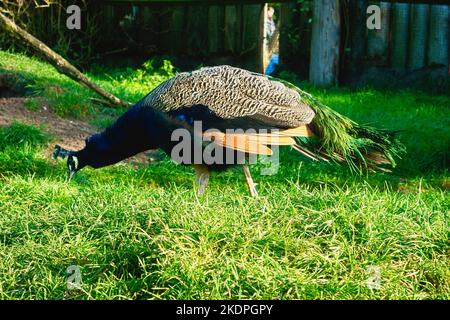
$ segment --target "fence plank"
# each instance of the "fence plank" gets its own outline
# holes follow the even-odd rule
[[[409,58],[408,69],[412,70],[421,68],[426,65],[426,48],[428,28],[429,10],[429,5],[423,4],[416,4],[412,5],[411,20],[411,29],[409,49]]]
[[[410,5],[405,3],[396,3],[393,7],[393,28],[392,51],[392,67],[400,71],[404,71],[406,67],[407,60],[409,27]]]
[[[366,41],[367,28],[366,24],[367,16],[366,12],[367,6],[367,0],[350,0],[349,3],[350,27],[350,43],[351,51],[350,56],[353,62],[360,62],[365,54],[366,50]]]
[[[262,5],[258,4],[254,5],[243,5],[242,12],[242,49],[242,53],[246,59],[245,66],[246,68],[260,72],[264,71],[263,70],[262,63],[262,53],[263,46],[259,31],[260,27],[260,16],[262,13]]]
[[[167,53],[171,51],[172,42],[175,40],[172,36],[172,27],[173,7],[168,7],[164,8],[162,7],[158,7],[157,10],[158,33],[156,35],[159,40],[160,47],[162,52]]]
[[[209,53],[215,53],[218,51],[219,47],[219,15],[220,7],[217,5],[213,5],[208,8],[208,47]]]
[[[186,31],[185,35],[187,40],[186,47],[187,53],[193,56],[206,55],[208,50],[207,45],[207,38],[206,40],[208,21],[206,8],[200,7],[187,7],[187,22]]]
[[[374,29],[368,31],[367,44],[367,54],[369,59],[375,59],[382,63],[386,63],[388,54],[389,42],[389,35],[391,26],[390,23],[392,8],[391,4],[386,2],[380,2],[381,16],[381,29]]]
[[[186,9],[182,6],[177,6],[173,8],[171,20],[171,38],[172,36],[171,48],[170,48],[172,55],[183,53],[184,44],[185,36],[184,38],[185,15]]]
[[[450,6],[431,6],[430,19],[429,48],[428,46],[428,63],[431,64],[435,63],[440,64],[448,65],[449,61],[449,39],[450,35],[449,28],[450,10]]]
[[[225,8],[225,48],[226,50],[234,53],[236,50],[236,45],[237,23],[237,10],[235,5],[227,5]]]
[[[337,84],[339,72],[339,55],[341,26],[340,21],[340,11],[339,0],[314,0],[314,8],[312,34],[311,47],[310,72],[310,80],[314,85],[323,86],[333,85]]]

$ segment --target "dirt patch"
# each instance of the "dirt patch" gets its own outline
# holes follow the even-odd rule
[[[44,99],[39,99],[39,104],[40,108],[36,111],[32,111],[23,106],[26,98],[16,97],[11,98],[0,98],[0,126],[8,125],[15,121],[42,127],[47,132],[54,136],[60,145],[66,149],[77,150],[84,146],[84,139],[98,130],[94,127],[84,122],[77,120],[62,119],[55,114],[49,109],[48,105]]]
[[[39,109],[35,111],[30,110],[24,106],[26,98],[20,97],[14,97],[10,98],[0,98],[0,126],[7,126],[15,121],[31,125],[41,126],[43,130],[51,135],[55,138],[54,142],[69,150],[77,150],[82,149],[85,145],[85,138],[100,130],[99,129],[85,122],[78,120],[73,120],[61,118],[51,111],[45,99],[41,98],[34,98],[39,100]],[[127,162],[134,164],[141,164],[159,160],[158,153],[150,151],[145,154],[143,153],[127,160]],[[53,144],[46,149],[45,153],[50,157],[53,151]]]

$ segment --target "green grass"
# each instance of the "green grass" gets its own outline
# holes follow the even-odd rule
[[[28,109],[32,111],[37,111],[40,109],[40,105],[41,101],[39,101],[39,99],[31,97],[32,98],[27,98],[24,102],[24,106]]]
[[[418,92],[382,92],[369,89],[358,91],[343,89],[319,90],[305,87],[321,100],[356,121],[373,122],[380,127],[405,130],[399,135],[409,150],[393,173],[353,176],[347,170],[309,162],[285,149],[281,154],[281,165],[277,175],[261,176],[256,165],[253,170],[261,197],[254,199],[249,197],[240,170],[212,175],[206,195],[202,199],[196,196],[192,169],[176,165],[167,159],[160,163],[136,168],[124,163],[100,170],[85,169],[67,183],[65,163],[44,158],[43,148],[56,138],[47,137],[37,128],[17,124],[0,130],[0,298],[21,299],[213,299],[249,298],[260,299],[450,299],[449,212],[450,208],[448,162],[450,100],[449,96],[433,96]],[[43,89],[39,95],[46,93],[40,69],[45,65],[18,55],[0,53],[2,57],[17,58],[18,72],[26,72]],[[134,85],[113,88],[120,97],[142,96],[152,88],[143,88],[149,77],[164,77],[165,70],[144,76]],[[107,89],[129,82],[136,74],[129,70],[110,70],[112,80],[100,80]],[[80,266],[82,280],[81,290],[68,290],[66,269],[71,265]],[[382,272],[379,289],[369,289],[366,283],[373,265]],[[116,113],[93,108],[101,115],[90,121],[105,126]],[[62,88],[71,83],[48,68],[46,77],[57,79]],[[64,100],[66,93],[57,98]]]
[[[59,73],[50,65],[35,58],[30,58],[22,54],[0,51],[0,73],[12,74],[21,92],[30,93],[35,96],[43,97],[47,99],[51,108],[61,117],[82,118],[91,117],[105,111],[103,107],[92,104],[90,98],[97,97],[91,91]],[[139,100],[152,89],[175,74],[174,68],[169,61],[162,59],[151,59],[143,64],[142,68],[135,70],[128,68],[124,69],[108,70],[100,66],[94,66],[91,72],[87,73],[88,77],[105,89],[125,100],[133,103]],[[25,105],[31,109],[36,108],[35,103],[29,100]],[[119,108],[118,110],[108,110],[116,116],[124,110]]]

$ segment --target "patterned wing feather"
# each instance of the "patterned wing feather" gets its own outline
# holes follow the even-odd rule
[[[159,86],[143,99],[142,104],[162,111],[169,112],[184,107],[189,107],[195,105],[205,105],[216,115],[225,119],[245,117],[252,117],[269,125],[285,128],[291,128],[310,123],[314,116],[314,111],[303,101],[298,93],[281,83],[269,79],[263,75],[252,73],[245,70],[229,66],[206,67],[189,73],[181,73],[165,82]]]

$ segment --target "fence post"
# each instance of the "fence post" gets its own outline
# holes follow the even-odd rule
[[[171,20],[171,35],[172,39],[171,46],[170,50],[172,55],[183,53],[185,45],[184,29],[185,25],[185,15],[186,9],[182,6],[177,6],[173,8]]]
[[[406,67],[407,60],[408,44],[408,39],[409,31],[408,33],[410,10],[410,5],[405,3],[395,3],[393,11],[393,36],[392,45],[393,43],[392,52],[392,67],[400,71],[404,71]]]
[[[259,4],[250,4],[242,6],[242,31],[241,33],[242,37],[241,41],[242,45],[241,52],[244,56],[245,62],[244,66],[248,69],[261,73],[264,73],[263,58],[263,40],[260,33],[260,27],[264,28],[260,21],[260,15],[264,14],[263,9],[263,5]]]
[[[450,34],[449,30],[450,6],[444,5],[432,5],[430,15],[430,31],[429,35],[428,58],[428,64],[441,64],[448,65],[449,61],[449,38]]]
[[[207,9],[209,10],[208,15],[208,48],[209,53],[215,53],[218,51],[219,47],[219,11],[220,9],[218,5],[212,5]]]
[[[389,44],[390,23],[391,11],[391,4],[386,2],[380,2],[381,16],[381,29],[374,29],[368,31],[367,44],[367,54],[369,58],[379,60],[383,64],[385,64],[387,60]]]
[[[353,61],[359,63],[362,58],[365,54],[366,48],[366,41],[367,25],[366,27],[367,16],[366,12],[367,8],[367,0],[349,0],[350,38],[350,45],[351,49],[350,56]]]
[[[419,69],[425,66],[426,62],[426,50],[428,27],[429,9],[429,5],[423,4],[412,4],[411,21],[411,29],[409,51],[409,62],[408,67],[410,70]]]
[[[237,52],[236,51],[236,47],[237,19],[237,12],[236,5],[226,5],[225,10],[225,49],[233,53]]]
[[[341,29],[339,0],[315,0],[314,3],[311,46],[310,69],[310,80],[314,85],[321,86],[335,85],[338,81],[339,71],[340,49]]]

